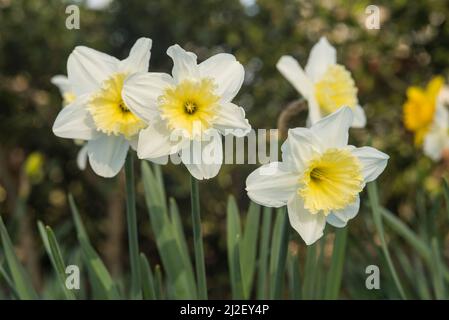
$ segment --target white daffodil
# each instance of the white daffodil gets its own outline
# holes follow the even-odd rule
[[[230,134],[237,136],[245,136],[251,129],[243,109],[231,102],[238,92],[242,85],[244,77],[244,70],[242,65],[237,61],[233,55],[224,53],[218,54],[198,64],[196,55],[183,49],[178,45],[174,45],[167,50],[167,54],[172,58],[173,62],[172,76],[162,73],[142,73],[133,75],[126,80],[124,86],[124,101],[132,111],[147,123],[148,127],[140,132],[137,151],[140,159],[156,159],[174,154],[181,154],[181,160],[196,179],[208,179],[217,175],[221,166],[223,159],[221,135]]]
[[[128,57],[121,61],[111,56],[86,47],[76,47],[69,57],[67,66],[69,83],[75,98],[72,102],[61,110],[57,117],[53,126],[53,132],[58,136],[63,138],[87,140],[86,151],[92,169],[99,175],[105,177],[115,176],[123,166],[130,145],[136,147],[139,131],[147,126],[145,122],[130,110],[122,98],[122,90],[124,81],[129,77],[138,72],[148,72],[151,44],[151,39],[141,37],[132,48]]]
[[[317,44],[314,45],[311,51],[304,71],[296,60],[290,56],[282,56],[276,66],[281,73],[308,102],[309,110],[308,125],[312,125],[325,116],[334,112],[343,106],[349,106],[352,110],[354,114],[354,121],[351,127],[360,128],[366,126],[366,117],[363,109],[359,104],[357,96],[357,88],[350,72],[342,65],[336,63],[336,51],[334,47],[330,45],[326,38],[322,37]]]
[[[64,75],[56,75],[51,78],[51,83],[57,86],[63,98],[63,105],[64,107],[68,105],[74,101],[76,97],[73,91],[72,87],[68,78]],[[78,153],[77,158],[77,164],[80,170],[85,170],[87,163],[87,146],[84,141],[79,139],[75,139],[74,141],[76,145],[82,146]]]
[[[442,157],[445,150],[449,150],[449,111],[446,109],[449,105],[449,87],[443,87],[440,92],[437,98],[435,114],[434,114],[432,123],[429,130],[426,134],[424,138],[423,148],[424,154],[431,158],[432,160],[437,161],[441,160]]]
[[[293,227],[308,245],[312,244],[322,236],[326,222],[336,227],[344,227],[350,219],[354,218],[359,210],[360,200],[359,195],[366,183],[374,180],[384,171],[389,156],[371,147],[358,148],[348,145],[348,130],[353,120],[353,114],[348,106],[316,122],[311,128],[297,128],[289,130],[288,137],[282,146],[282,162],[276,162],[262,166],[249,175],[246,182],[248,195],[254,202],[270,207],[280,207],[286,205],[290,222]]]

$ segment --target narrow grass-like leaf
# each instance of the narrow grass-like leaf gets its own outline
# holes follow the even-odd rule
[[[194,274],[191,265],[185,263],[186,259],[181,259],[186,252],[182,253],[183,249],[179,245],[176,229],[170,220],[167,210],[166,201],[163,196],[162,188],[147,162],[142,160],[142,176],[144,187],[144,194],[152,229],[155,236],[157,246],[168,282],[173,289],[173,297],[179,299],[195,299],[197,296],[197,291]]]
[[[243,238],[241,242],[241,259],[240,257],[245,297],[247,300],[251,295],[254,278],[256,264],[257,244],[259,228],[260,216],[260,206],[251,201],[245,225]]]
[[[74,293],[66,287],[66,274],[65,272],[66,266],[63,259],[62,254],[54,234],[50,227],[45,227],[41,221],[38,221],[38,228],[45,247],[47,253],[49,257],[58,280],[58,282],[66,299],[71,300],[76,299]]]
[[[281,299],[282,295],[284,280],[284,275],[286,263],[288,244],[289,239],[288,218],[285,208],[276,209],[276,219],[273,233],[271,250],[270,273],[270,299]]]
[[[387,244],[385,238],[382,220],[381,209],[380,210],[379,200],[377,192],[377,187],[375,182],[370,182],[367,187],[370,202],[373,215],[373,219],[381,242],[381,246],[389,268],[398,291],[402,299],[406,299],[405,293],[402,285],[398,276],[389,252]]]
[[[299,258],[296,252],[294,253],[290,251],[289,250],[288,259],[287,257],[289,279],[290,295],[291,299],[295,300],[299,300],[301,297],[300,275],[299,272]]]
[[[336,229],[334,242],[333,246],[333,250],[331,263],[326,282],[325,295],[325,299],[338,299],[340,289],[344,263],[345,259],[346,244],[347,238],[348,228]]]
[[[20,299],[24,300],[37,299],[37,294],[34,288],[32,287],[30,279],[24,268],[20,263],[14,251],[14,247],[1,217],[0,215],[0,237],[3,251],[11,277],[15,289]]]
[[[316,281],[317,259],[317,251],[318,241],[313,244],[306,247],[306,254],[304,272],[302,295],[304,299],[312,299],[314,296],[314,289],[316,284],[315,279]]]
[[[13,295],[16,299],[20,299],[20,297],[16,290],[16,289],[12,280],[7,273],[3,266],[3,262],[0,262],[0,279],[3,278],[8,286],[10,288]]]
[[[156,265],[155,270],[155,281],[154,285],[155,291],[155,295],[157,300],[160,300],[164,298],[163,281],[162,277],[162,273],[160,265]]]
[[[204,252],[202,234],[201,223],[200,210],[199,193],[199,189],[198,180],[191,175],[191,213],[192,217],[193,237],[194,242],[195,264],[198,295],[198,299],[207,299],[208,296],[207,291],[207,285],[205,267]]]
[[[91,244],[86,232],[78,211],[77,207],[72,197],[69,194],[69,200],[76,229],[79,243],[81,247],[82,256],[88,272],[90,280],[91,280],[96,297],[102,299],[106,298],[111,299],[120,299],[120,294],[116,285],[113,281],[107,269]]]
[[[448,182],[446,178],[443,178],[443,184],[444,196],[446,208],[447,217],[449,218],[449,187]]]
[[[154,286],[154,280],[150,265],[149,264],[147,259],[143,253],[141,253],[140,256],[140,269],[141,273],[142,289],[143,298],[147,300],[154,300],[156,297]]]
[[[245,296],[244,289],[241,279],[242,279],[241,271],[240,256],[240,252],[239,248],[241,239],[241,228],[239,214],[237,205],[233,196],[232,195],[228,197],[227,210],[227,250],[229,271],[231,284],[232,296],[235,299],[241,299]]]
[[[433,284],[435,296],[438,300],[446,299],[446,292],[445,283],[443,277],[442,265],[443,263],[441,260],[438,245],[438,240],[434,237],[431,242],[433,267],[432,270]]]
[[[128,235],[129,251],[130,259],[129,257],[131,272],[131,281],[130,296],[134,299],[139,299],[141,296],[140,262],[139,259],[138,232],[135,200],[134,169],[133,152],[128,152],[125,163],[126,196],[126,205],[127,221]]]
[[[257,282],[257,299],[267,299],[267,282],[268,260],[270,244],[270,236],[272,216],[272,209],[264,206],[263,211],[261,238],[259,248],[259,252]]]

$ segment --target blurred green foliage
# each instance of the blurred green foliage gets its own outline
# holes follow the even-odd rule
[[[443,228],[440,242],[447,262],[449,255],[449,240],[447,230],[447,217],[438,205],[433,219],[429,218],[430,207],[441,195],[441,177],[448,169],[442,164],[433,163],[414,147],[411,136],[402,126],[402,106],[407,86],[426,84],[433,74],[447,76],[449,69],[449,3],[442,1],[376,1],[381,10],[381,30],[365,29],[365,8],[373,1],[322,0],[318,1],[270,0],[245,1],[193,0],[114,0],[105,10],[93,10],[81,4],[81,30],[67,30],[65,8],[71,1],[49,0],[0,0],[0,213],[8,223],[14,242],[18,244],[19,255],[28,267],[39,271],[32,280],[43,291],[50,286],[44,283],[50,268],[37,234],[37,219],[53,227],[56,235],[75,259],[78,253],[74,247],[75,238],[66,195],[72,193],[77,202],[94,244],[114,274],[127,269],[123,175],[112,179],[100,179],[88,168],[82,172],[76,166],[76,155],[79,148],[72,141],[55,137],[50,127],[63,104],[58,89],[49,82],[54,74],[65,74],[67,57],[76,45],[85,45],[118,57],[123,58],[138,37],[145,36],[154,39],[149,70],[169,72],[172,63],[164,51],[175,42],[196,53],[200,61],[218,52],[231,52],[244,65],[246,73],[245,82],[235,102],[245,108],[249,120],[254,128],[275,128],[280,111],[299,94],[275,69],[276,62],[284,54],[293,55],[304,65],[313,44],[324,34],[337,49],[338,61],[350,68],[359,90],[359,98],[367,114],[368,124],[365,129],[352,129],[352,142],[356,145],[370,144],[391,156],[388,167],[379,180],[381,203],[423,235]],[[255,165],[224,165],[218,177],[200,184],[207,272],[211,297],[226,297],[230,295],[226,259],[226,203],[228,194],[233,194],[242,210],[248,208],[248,199],[244,190],[246,177]],[[383,262],[366,199],[358,217],[349,224],[347,262],[343,276],[344,298],[389,298],[398,296],[391,280],[381,292],[368,291],[364,288],[365,266]],[[163,168],[167,194],[177,199],[184,226],[189,226],[189,177],[185,167],[170,165]],[[138,212],[141,250],[147,254],[152,265],[160,261],[145,210],[142,181],[138,180]],[[25,172],[26,160],[35,151],[43,155],[43,178],[29,185]],[[387,231],[387,241],[394,241],[398,259],[414,259],[402,241]],[[291,126],[304,126],[305,114],[291,121]],[[300,252],[305,250],[299,237],[294,244]],[[25,254],[30,247],[35,249],[34,260]],[[186,236],[191,239],[190,228]]]

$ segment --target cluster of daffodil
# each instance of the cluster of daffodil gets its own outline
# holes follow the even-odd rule
[[[422,146],[424,153],[434,161],[438,161],[442,158],[445,151],[449,151],[449,114],[448,110],[449,102],[449,87],[444,84],[444,78],[440,76],[436,76],[430,81],[425,89],[413,86],[407,90],[407,100],[404,104],[403,109],[405,127],[410,131],[414,133],[414,141],[416,146]]]
[[[241,137],[247,135],[251,129],[243,109],[231,102],[241,88],[245,70],[232,54],[220,53],[198,64],[196,55],[175,44],[166,51],[173,61],[172,74],[148,72],[152,40],[143,37],[136,42],[127,58],[121,61],[113,57],[86,47],[76,47],[68,59],[68,78],[55,77],[52,81],[60,87],[67,105],[60,112],[54,124],[53,131],[59,137],[86,141],[81,159],[88,159],[91,167],[99,176],[114,177],[123,166],[129,147],[137,151],[138,158],[161,163],[170,155],[177,154],[195,179],[208,179],[218,175],[223,159],[221,135],[231,134]],[[356,86],[350,72],[343,66],[336,63],[336,51],[323,37],[313,48],[304,72],[298,63],[290,56],[282,56],[277,65],[278,69],[308,101],[309,109],[308,128],[291,128],[282,147],[282,161],[265,165],[251,173],[246,182],[248,195],[254,202],[271,207],[287,206],[290,223],[307,244],[312,244],[322,236],[326,222],[338,227],[344,227],[358,212],[360,204],[359,194],[367,183],[377,178],[387,166],[388,155],[370,147],[357,148],[348,144],[348,131],[350,127],[364,127],[366,123],[365,113],[358,102]],[[212,157],[212,161],[203,161],[206,156]]]

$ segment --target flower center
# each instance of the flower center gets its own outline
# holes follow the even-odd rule
[[[311,160],[308,164],[308,167],[300,178],[300,187],[297,192],[304,200],[305,208],[314,214],[322,211],[326,216],[333,210],[337,210],[342,209],[355,201],[358,194],[362,189],[363,180],[360,163],[356,157],[351,154],[348,150],[340,149],[328,149],[327,151]]]
[[[146,127],[146,124],[139,118],[131,112],[122,99],[121,93],[126,75],[120,73],[112,76],[103,82],[101,89],[97,93],[93,95],[88,104],[88,109],[91,114],[97,128],[97,130],[108,134],[123,135],[127,138],[130,138],[138,133],[142,129]]]
[[[336,64],[329,67],[319,81],[315,83],[315,96],[320,107],[323,112],[326,115],[334,112],[343,106],[355,107],[358,103],[357,94],[357,89],[350,73],[344,66]]]
[[[175,87],[166,89],[161,97],[159,97],[161,113],[162,118],[167,120],[168,125],[170,129],[181,129],[188,137],[193,138],[197,133],[197,129],[205,130],[211,127],[218,111],[219,105],[219,97],[214,94],[215,85],[211,79],[203,79],[199,81],[185,80]]]

